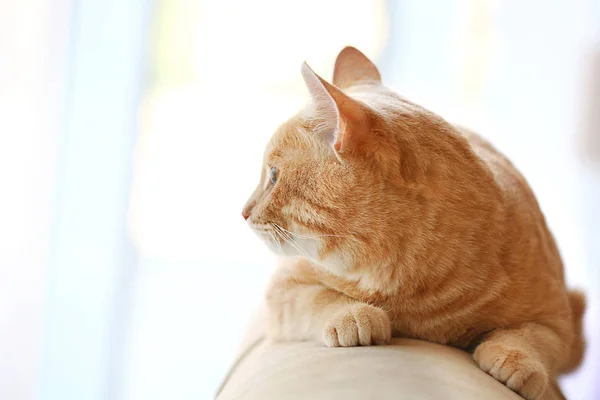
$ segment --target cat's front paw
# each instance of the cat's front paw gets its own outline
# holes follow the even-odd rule
[[[510,388],[528,400],[535,400],[540,399],[546,388],[548,383],[548,375],[541,362],[534,357],[519,349],[511,348],[501,344],[484,342],[476,348],[473,357],[483,371],[487,373]]]
[[[343,308],[336,313],[326,324],[323,334],[323,339],[326,346],[331,347],[350,347],[362,345],[384,344],[389,342],[391,338],[391,327],[389,318],[386,312],[376,307],[365,304],[354,304]]]

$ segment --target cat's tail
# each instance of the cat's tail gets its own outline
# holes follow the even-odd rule
[[[583,318],[586,306],[586,300],[585,295],[582,291],[576,290],[572,290],[567,293],[572,312],[573,327],[575,335],[571,347],[569,358],[565,364],[561,369],[561,373],[568,373],[576,369],[582,362],[585,350],[586,343],[583,331]]]

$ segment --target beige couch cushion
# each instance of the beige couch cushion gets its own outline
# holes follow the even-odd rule
[[[316,343],[271,343],[263,338],[264,316],[258,316],[244,341],[240,355],[216,396],[218,400],[289,400],[308,399],[321,400],[378,399],[479,399],[499,400],[520,399],[516,394],[480,370],[474,363],[469,354],[450,347],[420,341],[404,339],[394,339],[391,346],[340,348],[326,348]],[[550,392],[544,400],[557,399]]]

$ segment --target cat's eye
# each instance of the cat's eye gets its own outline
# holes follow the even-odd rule
[[[278,171],[277,168],[273,167],[271,167],[269,174],[270,183],[275,184],[277,180],[277,175]]]

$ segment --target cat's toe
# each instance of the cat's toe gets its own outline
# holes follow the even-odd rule
[[[540,399],[548,384],[548,375],[541,362],[535,358],[518,349],[510,348],[502,345],[490,343],[482,343],[475,351],[474,358],[482,370],[486,372],[528,400],[535,400]]]
[[[324,332],[324,342],[329,347],[350,347],[362,345],[385,344],[391,339],[391,327],[389,318],[384,311],[376,307],[364,304],[352,305],[338,312],[326,325]]]

